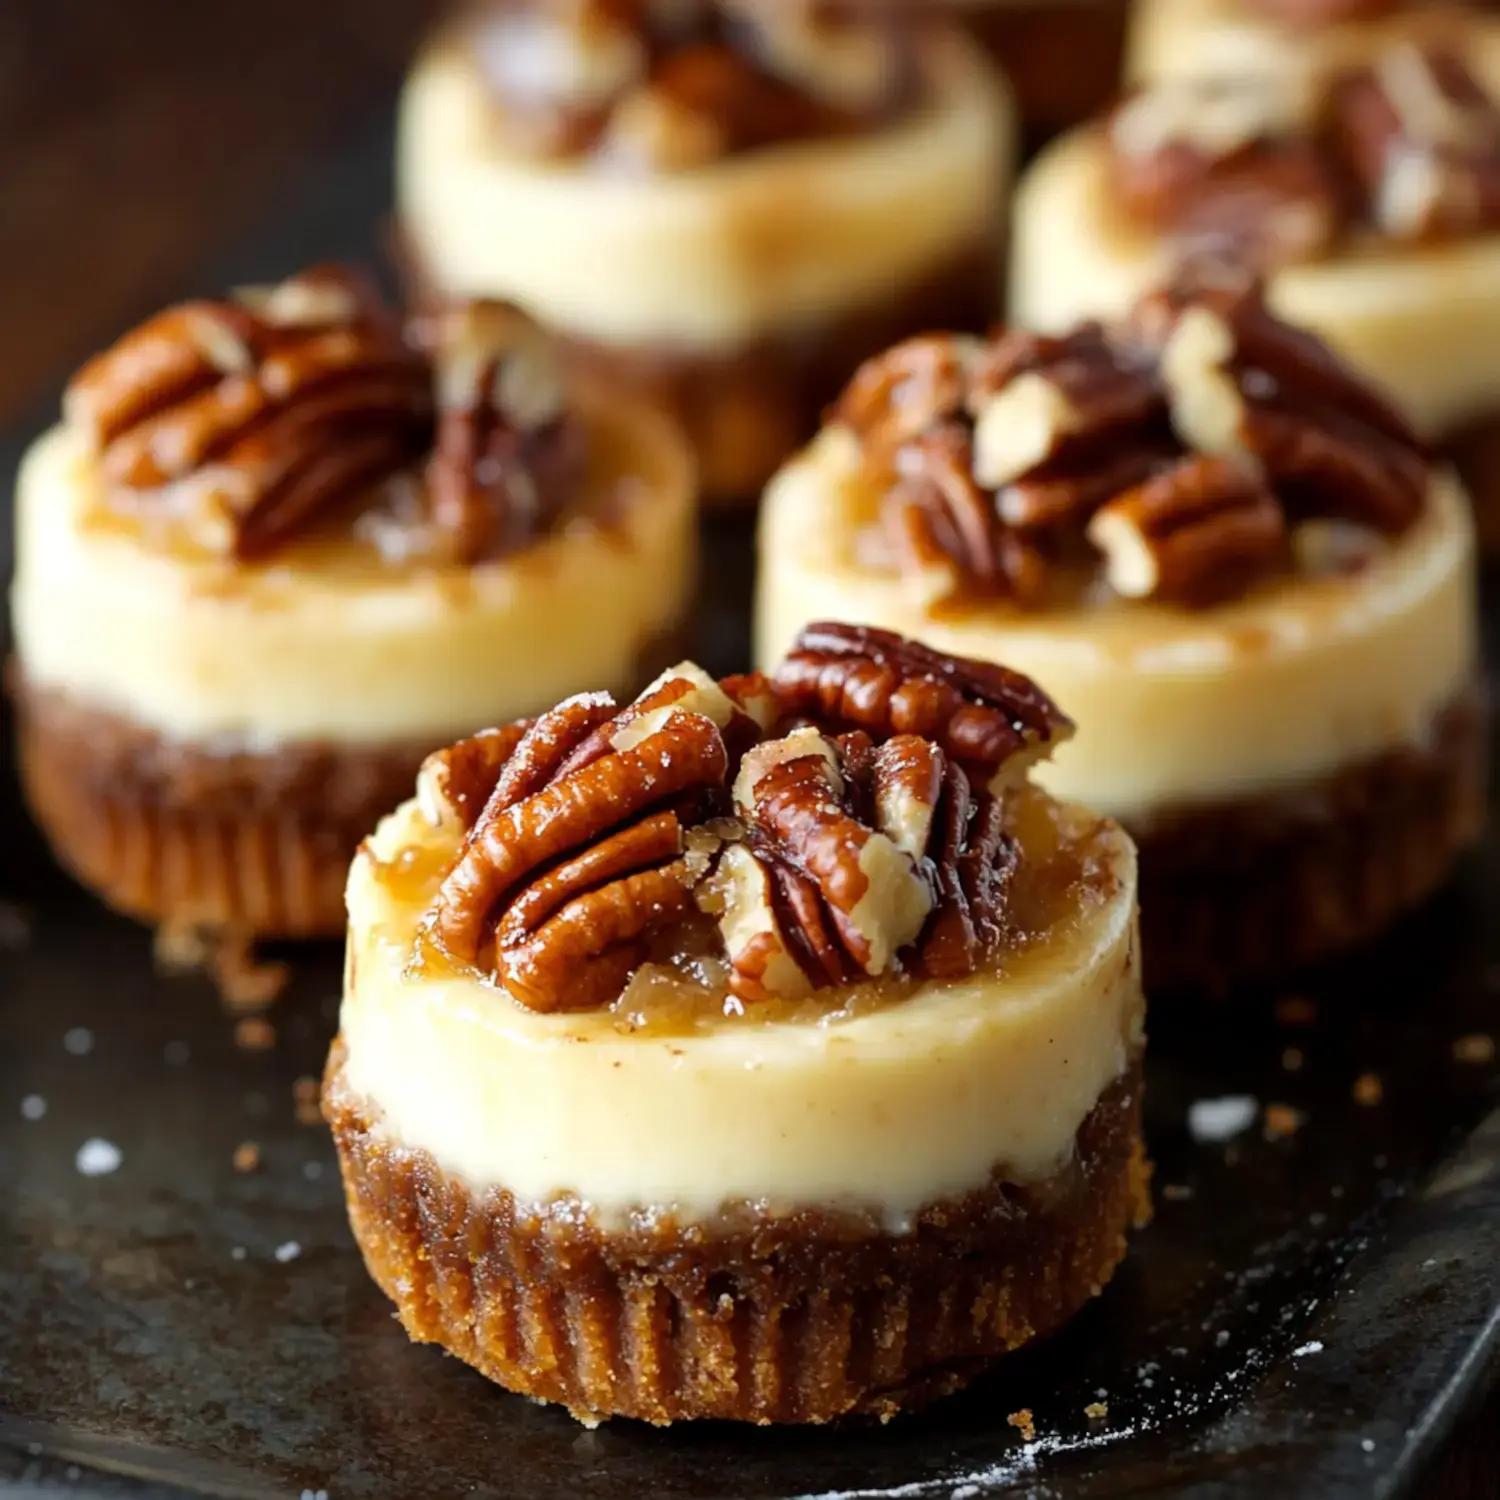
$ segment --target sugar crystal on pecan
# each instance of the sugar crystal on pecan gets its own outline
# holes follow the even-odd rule
[[[399,327],[360,278],[338,267],[313,269],[271,288],[249,288],[228,301],[184,303],[155,316],[84,366],[70,382],[64,398],[64,416],[98,451],[106,503],[132,514],[176,517],[202,546],[248,560],[273,552],[313,518],[373,487],[417,458],[430,435],[431,403],[426,363],[403,342]]]

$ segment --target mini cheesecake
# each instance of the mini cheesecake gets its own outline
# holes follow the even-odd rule
[[[1099,808],[1124,824],[1140,848],[1148,984],[1220,991],[1333,954],[1368,938],[1443,882],[1482,821],[1485,735],[1476,650],[1473,531],[1462,489],[1449,471],[1432,467],[1406,420],[1314,338],[1273,318],[1249,278],[1219,275],[1149,295],[1122,321],[1053,337],[1011,331],[986,342],[938,336],[902,345],[858,374],[830,427],[772,483],[762,517],[757,651],[772,660],[806,621],[831,614],[916,635],[941,650],[1010,663],[1045,683],[1079,724],[1079,734],[1036,774],[1053,795]]]
[[[19,469],[12,673],[23,781],[32,810],[63,862],[114,907],[150,923],[255,936],[338,933],[349,857],[374,820],[401,800],[426,753],[481,724],[541,708],[563,693],[598,682],[626,692],[660,669],[690,605],[695,555],[691,457],[664,421],[618,394],[565,381],[549,340],[512,308],[456,307],[407,327],[349,272],[323,268],[221,301],[186,302],[151,319],[81,370],[66,390],[63,422],[36,441]]]
[[[511,299],[563,334],[578,363],[617,374],[670,410],[694,441],[707,501],[751,501],[779,462],[806,437],[854,364],[894,339],[933,325],[980,326],[992,313],[998,292],[994,262],[1014,143],[1008,91],[980,51],[953,28],[910,18],[829,19],[803,1],[762,7],[747,0],[576,0],[558,7],[529,1],[487,6],[438,38],[417,62],[401,102],[397,179],[402,244],[418,284],[444,294]]]
[[[1055,334],[1085,316],[1113,316],[1180,263],[1211,257],[1249,265],[1267,275],[1270,301],[1279,314],[1316,330],[1405,409],[1454,463],[1472,495],[1486,552],[1500,546],[1500,205],[1500,31],[1491,30],[1460,51],[1395,42],[1362,64],[1317,71],[1255,71],[1165,80],[1136,92],[1108,117],[1054,143],[1034,164],[1018,191],[1011,272],[1011,315],[1021,325]]]
[[[1126,76],[1135,83],[1254,70],[1279,74],[1359,64],[1398,41],[1413,41],[1450,48],[1466,55],[1493,48],[1500,30],[1493,3],[1447,3],[1443,0],[1138,0],[1132,9],[1126,45]]]
[[[1134,848],[1116,824],[1033,788],[1027,770],[1071,730],[1052,702],[1019,673],[949,658],[882,633],[825,624],[806,634],[774,673],[716,681],[684,662],[623,708],[604,694],[580,695],[536,719],[459,742],[425,765],[414,797],[382,822],[352,865],[344,1003],[323,1089],[356,1239],[413,1340],[436,1342],[511,1390],[565,1406],[587,1424],[609,1416],[809,1423],[861,1411],[885,1417],[960,1386],[996,1356],[1058,1328],[1107,1283],[1149,1205],[1140,1120],[1142,1027]]]

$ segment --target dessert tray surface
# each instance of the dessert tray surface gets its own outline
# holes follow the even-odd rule
[[[274,1009],[251,1018],[224,1010],[205,979],[160,975],[148,935],[105,913],[54,869],[19,807],[8,763],[0,760],[0,1480],[98,1495],[192,1492],[236,1496],[675,1497],[966,1500],[987,1496],[1375,1497],[1409,1493],[1439,1438],[1494,1366],[1500,1329],[1500,842],[1478,852],[1451,891],[1369,954],[1254,1007],[1153,1011],[1146,1105],[1158,1210],[1115,1282],[1065,1333],[925,1414],[892,1423],[809,1431],[607,1425],[594,1431],[503,1392],[434,1348],[411,1346],[361,1266],[346,1225],[331,1143],[307,1105],[336,1020],[340,956],[330,947],[286,951],[293,979]],[[384,135],[357,150],[294,218],[205,282],[211,285],[358,249],[386,199]],[[744,667],[750,536],[744,523],[718,522],[709,537],[699,656],[718,672]],[[6,491],[18,444],[0,449]]]

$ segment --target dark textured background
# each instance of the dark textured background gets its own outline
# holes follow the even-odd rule
[[[70,368],[129,321],[199,279],[266,223],[306,196],[348,143],[366,133],[387,103],[409,49],[438,7],[437,0],[257,0],[254,5],[183,0],[0,0],[0,431],[35,423]],[[1419,1491],[1433,1500],[1491,1500],[1500,1495],[1500,1395],[1455,1433]],[[0,1345],[0,1369],[6,1384],[25,1385],[28,1350]],[[17,895],[14,845],[0,850],[0,895]],[[0,1461],[0,1482],[18,1479],[27,1465]]]

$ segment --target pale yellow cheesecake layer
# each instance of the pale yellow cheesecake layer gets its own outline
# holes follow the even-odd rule
[[[1500,235],[1405,250],[1392,250],[1291,267],[1272,276],[1267,290],[1270,307],[1284,320],[1313,329],[1392,396],[1427,433],[1440,436],[1500,407]],[[1010,315],[1017,325],[1057,333],[1085,318],[1119,316],[1145,291],[1166,279],[1174,262],[1170,243],[1124,220],[1112,202],[1106,182],[1107,150],[1100,130],[1088,126],[1056,141],[1038,157],[1017,188],[1010,274]]]
[[[1419,4],[1381,17],[1307,28],[1291,26],[1267,17],[1251,0],[1135,0],[1127,40],[1126,77],[1135,82],[1208,73],[1233,73],[1255,68],[1274,72],[1356,64],[1397,41],[1415,39],[1453,46],[1491,78],[1500,82],[1500,21],[1458,5]]]
[[[996,1167],[1017,1182],[1042,1180],[1067,1163],[1080,1123],[1133,1059],[1142,1041],[1143,1002],[1136,956],[1135,849],[1118,829],[1108,829],[1103,849],[1110,875],[1066,923],[994,972],[920,988],[909,997],[846,1019],[765,1022],[736,1017],[682,1035],[623,1032],[611,1011],[536,1014],[473,973],[408,973],[415,929],[430,887],[381,881],[377,862],[452,841],[408,802],[384,821],[353,864],[348,888],[349,944],[340,1028],[347,1049],[346,1086],[369,1103],[392,1143],[425,1151],[474,1188],[501,1186],[528,1204],[577,1194],[599,1217],[652,1206],[687,1218],[708,1217],[730,1202],[764,1203],[775,1212],[808,1205],[873,1210],[894,1230],[905,1229],[923,1203],[986,1184]],[[1068,812],[1081,829],[1097,826],[1092,814]]]
[[[435,743],[544,708],[572,691],[600,688],[633,692],[650,655],[688,613],[694,582],[696,539],[691,463],[676,433],[650,414],[619,404],[593,411],[591,476],[578,518],[515,555],[468,568],[381,562],[373,550],[333,536],[294,544],[265,563],[245,565],[205,553],[154,547],[100,504],[98,466],[74,432],[59,426],[38,439],[22,463],[17,492],[17,558],[11,600],[17,653],[30,685],[59,691],[175,738],[257,749],[312,739],[361,746],[420,739]]]
[[[943,30],[928,43],[921,62],[931,82],[932,104],[900,123],[851,139],[806,142],[755,152],[700,169],[645,177],[609,170],[587,160],[535,161],[506,150],[487,83],[472,56],[452,37],[439,41],[418,60],[402,98],[398,143],[398,200],[402,223],[425,274],[450,293],[515,299],[534,315],[580,337],[621,345],[663,344],[679,350],[716,350],[807,327],[874,305],[993,239],[1012,170],[1014,125],[1006,86],[977,48],[957,33]]]
[[[1423,742],[1437,714],[1472,677],[1476,662],[1473,539],[1467,504],[1456,482],[1444,473],[1420,522],[1361,572],[1352,576],[1286,579],[1226,605],[1201,611],[1120,600],[1071,611],[1022,612],[1000,600],[936,614],[918,601],[895,573],[864,560],[859,537],[874,513],[874,499],[860,479],[853,436],[834,426],[780,473],[769,489],[762,510],[755,649],[760,663],[777,661],[801,625],[820,618],[878,625],[919,639],[944,652],[1002,662],[1035,678],[1077,723],[1078,733],[1033,774],[1051,792],[1140,826],[1156,811],[1290,786],[1399,745]]]

